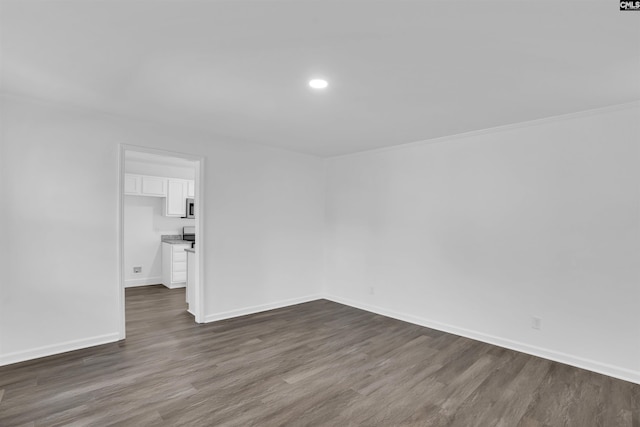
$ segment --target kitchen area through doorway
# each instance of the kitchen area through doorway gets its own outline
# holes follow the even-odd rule
[[[122,278],[127,307],[131,294],[139,298],[147,293],[155,298],[166,294],[171,299],[174,310],[196,316],[197,293],[196,252],[198,247],[196,228],[196,178],[198,171],[198,161],[168,155],[125,149],[123,158],[122,217]],[[175,305],[177,300],[182,300],[184,304]]]

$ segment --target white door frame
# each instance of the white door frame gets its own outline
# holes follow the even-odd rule
[[[119,144],[118,179],[118,215],[117,219],[118,235],[117,239],[118,267],[118,291],[119,299],[118,303],[120,312],[119,321],[119,338],[123,340],[126,336],[125,303],[124,254],[124,187],[125,165],[125,152],[132,151],[181,158],[195,162],[195,193],[196,239],[197,243],[195,276],[194,303],[195,307],[190,307],[193,311],[196,323],[205,323],[204,308],[204,257],[205,247],[203,238],[204,234],[204,222],[203,217],[204,207],[205,157],[197,155],[156,149],[126,144]]]

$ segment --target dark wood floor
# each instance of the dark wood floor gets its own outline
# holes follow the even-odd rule
[[[113,425],[205,425],[270,426],[274,425],[371,426],[416,425],[425,426],[640,426],[640,386],[531,356],[409,324],[326,301],[319,301],[206,325],[196,325],[185,311],[184,289],[168,290],[161,286],[127,289],[127,341],[106,345],[0,368],[0,426],[29,425]]]

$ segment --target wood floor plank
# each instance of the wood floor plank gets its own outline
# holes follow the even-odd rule
[[[126,290],[127,340],[0,368],[0,427],[73,425],[82,426],[128,425],[179,426],[276,426],[280,425],[323,426],[519,426],[523,427],[564,426],[588,427],[593,426],[640,427],[640,386],[502,348],[388,318],[324,300],[317,301],[203,325],[195,324],[184,303],[184,289],[168,290],[160,285]]]

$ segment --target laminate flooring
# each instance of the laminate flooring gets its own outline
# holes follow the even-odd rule
[[[0,368],[0,426],[112,425],[135,426],[361,426],[575,426],[640,427],[640,386],[532,356],[380,316],[324,300],[198,326],[185,311],[184,289],[169,290],[159,285],[126,290],[127,340]]]

